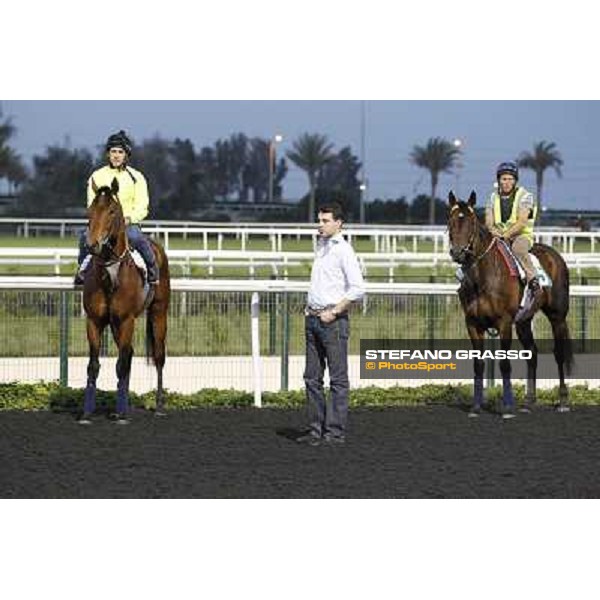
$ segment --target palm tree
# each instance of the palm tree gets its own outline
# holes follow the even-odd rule
[[[553,168],[558,176],[563,177],[560,168],[563,164],[563,161],[559,151],[556,148],[556,144],[543,141],[534,144],[533,153],[527,152],[522,152],[517,162],[518,166],[524,168],[533,170],[536,175],[536,194],[538,203],[541,207],[544,170],[550,167]]]
[[[9,191],[11,184],[18,186],[22,184],[27,178],[27,174],[19,156],[7,143],[17,130],[9,119],[0,122],[0,179],[5,178],[9,184]],[[0,120],[2,117],[2,113],[0,109]]]
[[[410,156],[411,162],[417,166],[428,170],[431,177],[431,192],[429,210],[429,220],[430,224],[435,224],[435,201],[436,191],[439,180],[439,174],[442,172],[450,173],[456,165],[461,152],[460,148],[448,141],[442,138],[437,137],[435,138],[430,138],[425,146],[414,146]]]
[[[316,185],[318,176],[322,168],[331,159],[333,146],[324,135],[304,133],[293,144],[293,148],[286,153],[288,158],[298,167],[307,173],[309,181],[310,190],[308,214],[308,222],[313,222],[315,215],[315,205]]]

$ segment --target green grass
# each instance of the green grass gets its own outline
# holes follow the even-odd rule
[[[62,248],[77,247],[77,236],[69,235],[63,238],[52,235],[41,235],[26,238],[6,235],[0,235],[0,247],[58,247]],[[176,249],[203,249],[203,239],[202,235],[189,234],[185,240],[181,234],[169,234],[169,248]],[[305,237],[299,240],[294,236],[286,236],[283,240],[283,252],[312,252],[312,241]],[[267,236],[261,237],[253,236],[247,241],[246,249],[250,251],[269,251],[273,248]],[[376,252],[374,240],[362,238],[353,238],[353,246],[357,252],[366,253]],[[230,235],[223,238],[222,248],[226,250],[241,250],[241,240]],[[397,250],[413,251],[413,238],[407,235],[397,244]],[[418,240],[417,252],[434,252],[434,243],[428,240]],[[574,252],[583,252],[587,253],[591,251],[589,241],[578,239],[574,245]],[[208,249],[215,251],[218,247],[217,234],[210,234],[208,238]],[[562,247],[556,246],[557,250],[562,251]],[[157,241],[163,242],[162,235]],[[596,251],[600,251],[600,247],[596,247]]]
[[[432,274],[437,282],[454,282],[454,267],[447,266],[433,267],[417,267],[399,266],[394,269],[394,281],[419,282],[428,281]],[[44,247],[77,248],[77,240],[73,235],[63,238],[47,235],[26,238],[5,235],[0,237],[0,247]],[[172,277],[190,276],[200,278],[250,278],[248,267],[215,267],[211,276],[207,267],[193,267],[189,273],[183,266],[172,264]],[[48,265],[0,265],[0,276],[18,275],[46,276],[55,274],[55,267]],[[179,250],[203,248],[201,236],[193,236],[186,239],[178,235],[170,237],[169,248]],[[297,240],[294,235],[284,239],[283,248],[284,252],[312,252],[312,245],[309,239]],[[291,278],[309,279],[312,261],[304,260],[300,266],[289,267],[286,274]],[[586,268],[579,271],[571,270],[573,283],[579,283],[581,277],[587,277],[593,283],[600,278],[600,269]],[[268,251],[272,249],[269,240],[265,238],[250,238],[246,247],[247,251]],[[367,280],[376,281],[387,281],[389,277],[388,268],[368,268]],[[357,252],[371,253],[375,251],[374,242],[364,239],[358,239],[353,242]],[[224,237],[222,248],[226,250],[241,250],[241,242],[233,236]],[[253,278],[260,279],[270,279],[274,271],[269,267],[257,267]],[[76,264],[74,260],[71,264],[60,265],[59,274],[67,276],[74,275]],[[433,242],[419,241],[418,248],[420,252],[433,252]],[[575,251],[589,251],[589,245],[580,240],[576,242]],[[218,245],[216,235],[211,235],[209,239],[209,249],[216,250]],[[412,240],[407,238],[404,245],[407,250],[412,252]],[[279,278],[284,276],[283,268],[278,267]]]
[[[167,353],[171,356],[249,356],[251,347],[249,306],[251,294],[203,293],[186,292],[173,294],[168,322]],[[353,311],[351,321],[350,354],[359,354],[360,339],[431,339],[467,339],[463,315],[456,297],[412,297],[400,296],[368,297],[364,314],[360,303]],[[0,296],[0,357],[58,356],[60,340],[59,329],[59,293],[1,291]],[[285,307],[282,294],[270,294],[261,297],[260,342],[262,355],[281,355]],[[572,298],[569,323],[573,339],[580,339],[585,334],[586,339],[600,339],[600,302],[596,299]],[[80,292],[71,292],[69,308],[69,356],[88,356],[87,340]],[[289,354],[304,354],[304,294],[290,294],[288,307]],[[138,357],[144,354],[145,319],[141,317],[136,324],[134,346]],[[536,339],[550,339],[552,335],[547,319],[540,315],[535,322]],[[116,346],[106,331],[105,341],[106,353],[112,357],[116,354]]]
[[[413,388],[399,387],[383,388],[371,387],[350,389],[349,402],[351,408],[369,408],[412,407],[438,405],[469,407],[472,402],[472,385],[427,384]],[[77,412],[82,408],[84,391],[60,386],[55,382],[54,383],[21,384],[17,383],[0,384],[0,410],[11,410],[34,411],[45,410]],[[240,408],[253,406],[253,393],[232,390],[202,389],[192,394],[166,393],[166,404],[169,409],[180,410],[199,408]],[[263,393],[263,406],[271,408],[300,408],[305,406],[305,394],[303,390],[285,391]],[[569,386],[569,402],[576,406],[600,406],[600,389],[591,389],[586,386]],[[130,392],[131,406],[151,409],[155,407],[155,393],[138,394]],[[97,391],[97,406],[99,410],[114,410],[116,402],[116,392]],[[538,389],[536,402],[540,405],[555,405],[558,397],[558,389]],[[502,390],[499,385],[486,391],[486,400],[489,405],[499,404]],[[516,384],[513,389],[518,405],[524,402],[525,388]]]

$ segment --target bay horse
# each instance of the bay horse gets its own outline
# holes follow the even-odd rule
[[[501,348],[506,351],[511,348],[513,320],[519,308],[524,286],[519,277],[511,276],[508,266],[501,253],[501,243],[478,218],[475,212],[476,194],[472,191],[467,202],[459,201],[451,191],[449,195],[449,206],[448,229],[451,258],[462,266],[465,277],[458,292],[473,350],[483,350],[485,331],[494,330],[498,332]],[[535,242],[531,251],[538,259],[553,283],[550,288],[542,288],[543,292],[535,305],[535,312],[541,310],[550,321],[554,340],[554,354],[560,379],[558,412],[568,412],[568,390],[565,384],[565,371],[570,375],[573,362],[572,344],[566,319],[569,308],[569,271],[562,257],[552,247]],[[531,328],[532,316],[515,324],[517,335],[525,350],[532,350],[532,356],[527,362],[527,389],[523,412],[530,412],[536,400],[537,348]],[[500,368],[503,383],[502,412],[504,419],[514,416],[514,398],[512,389],[510,359],[500,360]],[[474,358],[474,400],[469,416],[478,416],[483,402],[483,386],[484,360]]]
[[[126,232],[126,223],[118,197],[118,183],[115,177],[110,187],[104,186],[99,188],[91,181],[95,197],[88,209],[89,224],[87,238],[92,260],[84,275],[83,301],[87,319],[87,336],[89,344],[89,357],[83,414],[80,419],[80,424],[89,424],[95,409],[96,397],[96,382],[100,367],[99,354],[102,332],[108,324],[118,348],[116,371],[118,381],[115,419],[117,423],[126,424],[128,420],[129,404],[129,382],[133,352],[132,341],[136,319],[146,308],[146,359],[154,362],[158,377],[156,396],[156,416],[164,415],[163,369],[165,362],[165,344],[167,329],[167,313],[170,296],[170,282],[168,261],[164,249],[151,240],[159,271],[159,285],[151,287],[146,295],[142,276],[131,255]]]

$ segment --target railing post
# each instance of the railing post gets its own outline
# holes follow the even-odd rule
[[[582,342],[582,346],[581,351],[584,352],[586,351],[587,327],[587,296],[581,296],[580,299],[580,338]],[[581,277],[581,285],[587,285],[587,277]]]
[[[268,308],[269,334],[269,356],[274,356],[276,352],[277,311],[279,294],[277,293],[272,293],[267,296],[268,300],[267,304]],[[277,279],[272,274],[271,279]]]
[[[289,367],[289,292],[283,292],[282,315],[282,335],[281,358],[281,391],[288,391]]]
[[[69,328],[68,291],[64,290],[60,292],[59,326],[59,349],[60,371],[60,385],[64,387],[68,386],[68,352]]]
[[[426,320],[428,331],[428,335],[429,349],[433,351],[434,349],[435,330],[434,315],[435,304],[436,299],[432,293],[427,296],[427,305]],[[429,275],[429,283],[434,284],[436,279],[434,275]]]
[[[259,318],[260,312],[259,293],[253,292],[251,299],[251,340],[252,350],[253,372],[254,404],[257,408],[262,407],[262,367],[260,357],[260,345]]]

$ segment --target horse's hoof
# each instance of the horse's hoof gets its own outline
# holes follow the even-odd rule
[[[155,416],[160,418],[165,417],[167,416],[167,412],[163,409],[156,409],[155,414],[154,412]]]
[[[558,405],[556,408],[556,412],[561,413],[569,413],[571,410],[572,409],[568,406],[564,405]]]
[[[523,406],[518,409],[519,412],[523,414],[531,414],[532,412],[532,410],[530,406]]]
[[[85,413],[79,418],[78,423],[80,425],[91,425],[92,423],[91,414],[87,413]]]
[[[516,414],[512,412],[506,412],[502,414],[502,419],[507,420],[512,419],[516,417]]]
[[[478,418],[480,415],[480,410],[478,409],[471,409],[468,414],[468,418]]]

